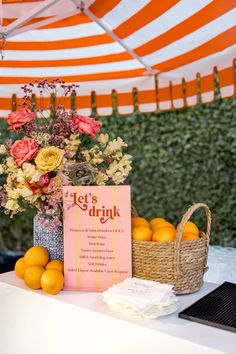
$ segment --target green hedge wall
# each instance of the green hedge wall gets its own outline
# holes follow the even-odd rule
[[[129,144],[128,153],[133,154],[133,169],[128,182],[132,184],[133,202],[140,215],[150,218],[157,216],[164,217],[176,224],[180,221],[182,215],[193,202],[203,202],[208,204],[213,214],[213,225],[210,243],[236,247],[236,109],[236,98],[226,100],[218,100],[214,103],[177,111],[159,112],[151,114],[142,114],[135,112],[132,116],[126,117],[114,113],[111,117],[102,119],[106,131],[110,133],[111,137],[121,136]],[[10,221],[1,214],[0,227],[0,248],[5,247],[23,249],[29,245],[32,240],[32,211],[30,215],[26,214],[19,216]],[[198,223],[201,228],[205,228],[205,216],[203,210],[195,213],[193,220]]]

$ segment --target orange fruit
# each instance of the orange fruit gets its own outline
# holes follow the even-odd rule
[[[24,259],[25,259],[25,263],[29,266],[38,265],[44,267],[45,267],[48,262],[49,259],[48,252],[44,247],[40,246],[32,246],[26,253]]]
[[[58,270],[54,269],[47,269],[43,274],[41,280],[41,286],[44,291],[49,294],[54,295],[55,295],[61,291],[63,287],[64,282],[64,278],[62,272]]]
[[[64,269],[64,265],[62,261],[58,259],[54,259],[56,260],[51,260],[46,266],[46,270],[49,269],[55,269],[61,271],[62,273]]]
[[[154,232],[152,237],[152,241],[161,242],[173,242],[175,239],[176,233],[176,229],[175,231],[174,227],[166,226],[162,226],[164,227],[157,228]]]
[[[143,241],[151,241],[152,237],[152,230],[149,228],[142,226],[137,226],[139,227],[135,227],[132,231],[132,237],[134,240]]]
[[[184,232],[182,236],[181,241],[187,241],[194,240],[198,239],[198,235],[196,233],[188,232]]]
[[[154,230],[152,231],[156,231],[158,228],[163,227],[172,227],[174,229],[176,228],[169,222],[165,220],[164,221],[160,221],[160,222],[154,225],[152,229]]]
[[[41,278],[45,270],[42,266],[36,265],[32,266],[30,266],[25,270],[24,279],[25,284],[30,288],[34,290],[42,288],[41,287]]]
[[[133,217],[131,218],[132,228],[134,228],[140,226],[145,226],[149,228],[150,228],[150,224],[149,223],[145,218],[141,217]]]
[[[149,222],[152,228],[156,227],[154,226],[160,223],[161,222],[167,221],[163,218],[161,218],[157,217],[159,218],[154,218]]]
[[[15,264],[15,268],[14,269],[16,274],[19,278],[24,279],[24,276],[26,268],[28,267],[26,263],[25,262],[25,261],[24,257],[19,258]]]
[[[199,235],[199,231],[198,227],[193,223],[194,222],[188,221],[185,226],[183,231],[184,233],[186,232],[195,233],[198,237]],[[177,229],[178,230],[180,225],[181,224],[178,224]]]

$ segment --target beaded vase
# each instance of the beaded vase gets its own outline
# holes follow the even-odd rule
[[[36,215],[34,218],[34,245],[38,245],[42,246],[48,250],[50,260],[55,259],[59,259],[63,261],[64,259],[64,252],[63,227],[61,226],[57,226],[53,231],[50,227],[50,225],[52,221],[51,219],[45,216],[40,216]]]

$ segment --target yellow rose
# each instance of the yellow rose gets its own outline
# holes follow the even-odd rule
[[[59,169],[63,162],[64,151],[56,147],[52,146],[53,147],[46,147],[41,149],[35,159],[35,162],[38,169],[45,172],[55,171],[55,170]]]

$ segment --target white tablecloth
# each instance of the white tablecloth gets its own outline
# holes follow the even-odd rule
[[[209,248],[208,261],[208,265],[209,269],[206,273],[204,278],[206,282],[221,283],[227,281],[231,282],[236,283],[236,248],[229,247],[215,246],[210,246]]]
[[[118,313],[110,311],[101,298],[101,294],[97,293],[68,292],[64,291],[55,296],[49,296],[41,291],[32,291],[27,289],[21,280],[16,277],[14,273],[10,272],[0,275],[0,354],[115,354],[180,354],[235,353],[236,334],[230,332],[199,324],[178,318],[176,313],[167,317],[156,320],[146,320],[126,317]],[[215,288],[216,284],[205,283],[203,289],[195,294],[179,296],[180,310],[186,307]]]

